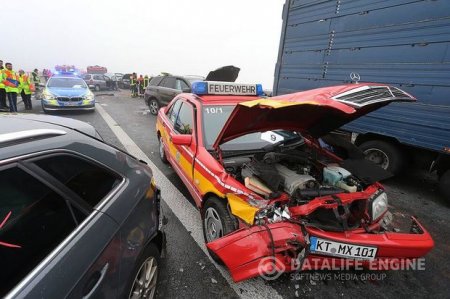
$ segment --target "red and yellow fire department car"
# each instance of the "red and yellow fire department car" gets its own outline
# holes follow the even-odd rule
[[[276,270],[291,271],[304,268],[306,262],[314,260],[314,269],[327,262],[342,263],[349,261],[360,261],[365,265],[378,265],[387,261],[390,266],[405,260],[409,261],[425,255],[435,246],[430,235],[414,217],[395,217],[388,209],[388,198],[383,186],[377,182],[391,175],[371,162],[364,159],[364,155],[350,143],[329,134],[346,123],[392,102],[415,100],[412,96],[395,87],[363,83],[323,88],[264,99],[261,85],[200,81],[193,84],[191,93],[180,94],[159,111],[156,128],[160,144],[160,155],[162,160],[171,164],[188,189],[201,213],[205,240],[212,257],[223,262],[229,269],[236,282]]]

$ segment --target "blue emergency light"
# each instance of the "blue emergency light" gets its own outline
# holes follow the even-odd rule
[[[193,93],[199,95],[255,95],[260,96],[265,95],[261,84],[245,84],[225,82],[201,81],[193,81],[191,89]]]

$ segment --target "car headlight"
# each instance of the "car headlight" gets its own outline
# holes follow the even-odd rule
[[[377,220],[387,212],[388,208],[388,199],[387,195],[384,191],[380,190],[379,192],[375,193],[372,197],[370,207],[370,213],[372,220],[373,221]]]
[[[84,96],[85,100],[92,101],[94,101],[95,97],[93,93],[88,93],[85,97]]]
[[[50,92],[46,89],[42,92],[41,98],[42,97],[43,100],[48,100],[55,99],[56,97],[55,95]]]

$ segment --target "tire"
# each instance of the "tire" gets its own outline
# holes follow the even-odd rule
[[[162,141],[162,136],[159,136],[158,141],[159,139],[159,150],[160,158],[162,162],[167,164],[168,162],[166,154],[164,147],[163,140]]]
[[[238,227],[236,219],[231,215],[227,206],[227,200],[215,197],[210,197],[206,202],[203,208],[202,223],[205,242],[208,243],[214,240],[222,237],[236,230]]]
[[[150,112],[153,115],[157,115],[160,107],[158,100],[154,98],[150,98],[149,100],[149,104],[148,104]]]
[[[384,141],[378,140],[371,140],[373,141],[368,141],[360,145],[359,147],[364,153],[367,159],[382,167],[384,169],[390,172],[395,175],[401,173],[405,165],[406,160],[401,150],[396,146],[390,143]]]
[[[202,212],[202,222],[203,232],[205,243],[208,243],[214,240],[224,236],[234,231],[238,228],[238,224],[236,220],[230,213],[227,206],[227,200],[215,197],[210,197],[206,202],[203,208]],[[211,227],[208,228],[208,226],[213,223],[208,223],[209,217],[213,216],[216,227],[213,229],[217,229],[217,226],[221,226],[222,230],[221,232],[214,236],[211,233]],[[219,264],[223,265],[222,261],[215,253],[208,249],[208,251],[212,259]]]
[[[95,91],[100,91],[101,90],[99,85],[95,85]]]
[[[439,180],[439,190],[440,192],[444,197],[448,204],[449,202],[450,204],[450,169],[443,173]]]
[[[138,259],[128,281],[123,298],[132,298],[133,292],[135,292],[139,296],[136,298],[155,298],[159,273],[159,269],[161,264],[160,259],[160,254],[158,249],[153,243],[149,243],[141,255]],[[140,276],[146,272],[144,268],[146,264],[152,266],[149,270],[149,277]],[[139,285],[139,281],[144,282],[143,287]],[[143,296],[146,294],[148,295],[147,297]],[[148,288],[145,287],[148,283]]]

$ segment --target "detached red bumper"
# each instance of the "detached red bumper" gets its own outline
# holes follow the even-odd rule
[[[233,280],[237,282],[261,275],[265,273],[272,273],[276,271],[289,272],[299,269],[298,253],[307,245],[300,225],[288,222],[281,222],[262,226],[256,226],[246,229],[242,229],[217,240],[207,244],[208,248],[220,257],[231,273]],[[411,216],[412,224],[419,226],[420,233],[395,233],[391,232],[379,233],[367,233],[362,230],[342,232],[325,232],[318,229],[306,228],[307,235],[342,243],[364,246],[370,246],[378,248],[375,260],[361,262],[365,266],[371,265],[371,269],[379,262],[384,263],[380,270],[387,270],[385,267],[397,269],[397,261],[406,260],[422,257],[428,253],[433,247],[434,243],[430,235],[416,219]],[[327,255],[316,254],[307,255],[306,270],[323,269],[323,262],[330,266],[330,262],[338,266],[349,259]],[[393,261],[386,265],[385,261]]]

